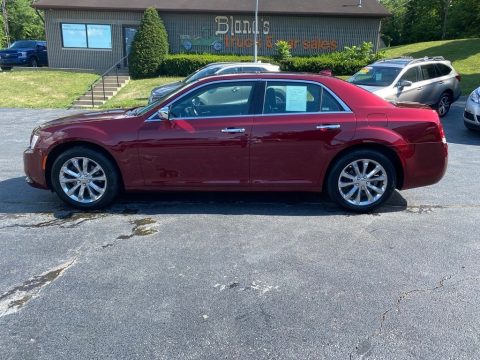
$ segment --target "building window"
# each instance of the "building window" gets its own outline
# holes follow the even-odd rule
[[[65,48],[79,48],[102,49],[112,49],[112,44],[111,25],[85,24],[64,24],[61,25],[62,32],[63,46]]]

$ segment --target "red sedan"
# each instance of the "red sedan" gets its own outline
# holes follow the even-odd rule
[[[391,104],[360,88],[335,78],[311,74],[278,74],[248,74],[210,77],[185,86],[148,106],[134,109],[90,113],[54,120],[33,130],[30,146],[24,153],[25,172],[30,186],[54,190],[63,201],[83,210],[103,208],[112,202],[120,190],[131,191],[199,190],[204,191],[326,191],[335,202],[348,209],[361,212],[372,210],[385,202],[396,188],[405,189],[433,184],[439,181],[446,171],[448,151],[444,131],[434,110],[411,104]]]

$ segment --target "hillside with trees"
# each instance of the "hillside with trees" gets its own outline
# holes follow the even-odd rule
[[[427,41],[441,40],[472,37],[480,37],[480,0],[380,0],[380,3],[386,7],[393,15],[389,18],[384,20],[382,28],[382,38],[387,46],[392,45],[406,44]]]

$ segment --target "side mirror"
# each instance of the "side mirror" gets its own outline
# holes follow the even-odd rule
[[[406,80],[400,80],[397,84],[396,86],[400,88],[407,87],[408,87],[412,86],[413,82]]]
[[[160,119],[163,120],[170,120],[170,108],[168,107],[163,107],[159,109],[157,113]]]

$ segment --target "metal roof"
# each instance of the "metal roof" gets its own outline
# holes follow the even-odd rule
[[[129,11],[142,11],[149,7],[153,7],[162,12],[203,13],[220,13],[224,14],[241,13],[254,13],[254,2],[225,0],[134,0],[38,0],[32,5],[39,9],[51,9]],[[380,18],[390,16],[389,12],[376,0],[303,0],[299,1],[277,0],[260,0],[259,5],[259,12],[263,14],[294,15],[307,15],[373,17]]]

